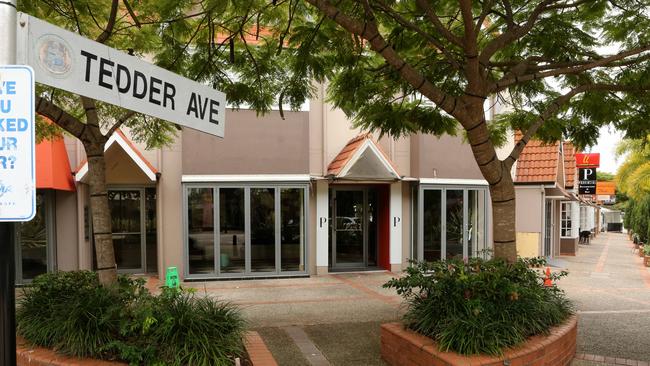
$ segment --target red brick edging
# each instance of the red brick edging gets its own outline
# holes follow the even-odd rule
[[[381,325],[381,358],[390,365],[397,366],[442,365],[468,366],[485,365],[503,365],[505,360],[509,360],[511,365],[527,366],[548,365],[569,365],[576,352],[577,324],[577,316],[574,315],[563,324],[552,329],[548,336],[538,336],[532,337],[522,346],[506,351],[502,357],[484,356],[462,356],[455,353],[439,351],[437,345],[433,340],[405,328],[399,323],[389,323]]]
[[[16,352],[18,366],[126,366],[126,363],[106,361],[91,359],[82,359],[60,355],[50,349],[28,346],[24,340],[18,339]],[[245,337],[245,347],[253,366],[278,366],[272,355],[257,332],[249,331]]]

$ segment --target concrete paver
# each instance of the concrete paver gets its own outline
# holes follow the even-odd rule
[[[559,285],[575,303],[579,315],[578,336],[578,353],[605,357],[602,363],[592,360],[575,360],[574,366],[584,366],[608,364],[616,364],[616,359],[633,362],[650,362],[650,348],[647,340],[650,335],[650,271],[643,266],[642,259],[632,252],[632,245],[625,234],[613,233],[602,233],[588,245],[581,245],[576,257],[561,257],[570,275],[560,281]]]
[[[379,346],[378,323],[398,320],[404,309],[399,296],[391,289],[384,289],[382,285],[396,275],[389,272],[343,273],[307,278],[216,282],[191,282],[184,285],[195,288],[200,292],[239,304],[253,328],[267,327],[287,333],[287,329],[306,332],[327,361],[333,365],[350,363],[352,355],[346,354],[347,359],[336,359],[336,354],[350,351],[337,346],[336,338],[326,339],[331,333],[350,334],[351,341],[360,337],[354,332],[361,331],[374,340],[357,345],[367,352],[376,352]],[[650,361],[650,348],[647,340],[650,335],[650,270],[643,266],[642,259],[632,252],[632,245],[624,234],[602,233],[588,245],[581,245],[577,256],[556,258],[553,263],[567,270],[570,275],[560,280],[559,285],[574,302],[579,315],[578,354],[585,357],[575,359],[573,366],[587,366],[624,364],[645,365]],[[374,361],[363,360],[358,362],[382,362],[378,359]],[[365,326],[368,330],[356,330]],[[354,352],[364,352],[361,348]]]

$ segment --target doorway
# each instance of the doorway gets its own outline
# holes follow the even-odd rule
[[[156,188],[111,188],[108,192],[109,207],[111,214],[112,235],[117,268],[119,273],[157,273],[157,244],[156,221]],[[93,265],[96,265],[96,259],[93,252]]]
[[[385,195],[381,187],[332,187],[330,191],[329,219],[330,227],[329,243],[330,255],[330,266],[332,270],[358,270],[377,269],[383,265],[382,254],[388,246],[387,235],[379,236],[380,228],[388,225],[382,225],[384,221],[388,219],[387,215],[382,215],[387,209],[387,205],[383,204],[382,199]]]

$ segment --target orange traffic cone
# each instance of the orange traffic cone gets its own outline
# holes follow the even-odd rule
[[[545,287],[549,287],[553,286],[550,275],[551,275],[550,267],[547,266],[546,269],[545,274],[544,285]]]

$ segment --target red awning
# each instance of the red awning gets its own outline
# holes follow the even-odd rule
[[[55,138],[51,140],[44,140],[36,145],[36,189],[51,189],[67,191],[75,191],[75,187],[69,161],[64,142],[63,137]]]

